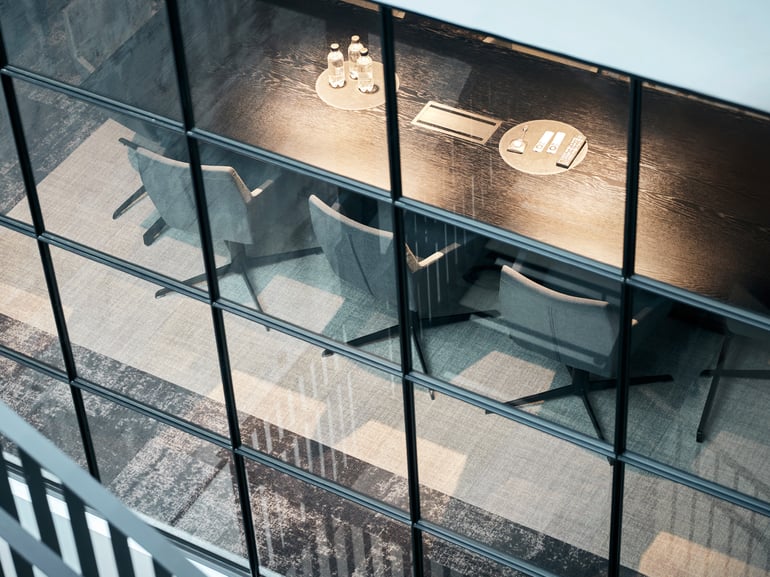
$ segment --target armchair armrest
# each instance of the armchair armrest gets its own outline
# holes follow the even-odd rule
[[[129,140],[121,136],[118,140],[120,143],[134,150],[137,150],[140,146],[136,143]]]
[[[634,340],[637,342],[644,342],[652,331],[656,330],[659,324],[669,313],[672,305],[671,301],[663,297],[642,295],[641,297],[637,297],[642,302],[636,302],[636,297],[634,307],[635,309],[632,320],[632,329],[634,332]]]
[[[458,249],[461,245],[458,243],[453,243],[440,250],[435,252],[427,257],[420,259],[416,256],[408,246],[406,247],[407,259],[407,263],[412,273],[425,268],[426,268],[435,263],[445,256]]]
[[[268,178],[257,187],[250,191],[251,198],[254,198],[271,186],[275,182],[275,178]]]

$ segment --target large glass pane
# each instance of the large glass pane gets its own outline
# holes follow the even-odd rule
[[[127,506],[154,519],[163,528],[179,534],[185,541],[203,540],[207,549],[217,553],[245,556],[244,534],[232,458],[228,451],[97,396],[85,393],[85,402],[102,483]]]
[[[598,69],[407,13],[395,22],[397,70],[401,85],[398,102],[403,190],[407,196],[514,231],[611,265],[620,266],[622,254],[628,110],[628,80]],[[573,161],[564,155],[570,145],[577,150]]]
[[[93,132],[107,120],[107,112],[37,85],[14,79],[13,85],[17,96],[19,112],[36,184],[45,189],[44,181],[78,149],[88,137]],[[16,218],[17,210],[29,215],[26,198],[19,204],[7,215]]]
[[[0,102],[0,214],[7,215],[13,211],[15,219],[25,222],[31,222],[30,212],[25,208],[14,210],[17,204],[24,198],[25,192],[18,161],[14,139],[11,130],[5,99]]]
[[[78,373],[81,377],[223,435],[229,434],[224,406],[221,400],[221,381],[209,307],[199,301],[173,294],[161,299],[155,298],[156,286],[62,250],[51,249]]]
[[[770,546],[767,537],[770,526],[769,518],[629,466],[626,470],[623,512],[622,563],[649,577],[720,577],[728,575],[758,577],[770,576]]]
[[[620,284],[605,277],[529,251],[455,232],[455,238],[464,240],[460,245],[470,249],[468,261],[448,261],[449,266],[459,265],[452,274],[423,279],[428,294],[443,294],[446,304],[454,304],[449,313],[422,308],[416,336],[429,373],[495,400],[504,402],[589,435],[612,442],[614,431],[615,397],[620,329]],[[636,310],[645,328],[654,327],[664,310],[655,309],[656,315],[643,316],[648,302],[639,302]],[[452,287],[449,281],[454,275],[457,287]]]
[[[680,304],[673,304],[669,316],[657,331],[646,338],[649,345],[645,354],[638,355],[633,362],[634,373],[667,373],[674,379],[673,383],[649,384],[631,387],[628,444],[630,449],[770,503],[770,342],[770,332],[736,319],[723,317]]]
[[[448,574],[452,576],[463,577],[523,577],[524,574],[501,565],[493,561],[486,559],[431,535],[423,535],[423,570],[425,577],[442,577]]]
[[[449,379],[456,375],[458,367],[457,349],[468,328],[468,323],[489,315],[497,315],[497,310],[486,310],[495,307],[496,302],[478,280],[480,272],[492,267],[494,257],[484,238],[480,236],[431,218],[405,212],[403,217],[406,246],[406,268],[408,308],[413,330],[411,337],[414,354],[414,365],[417,370]]]
[[[228,314],[226,322],[236,402],[240,415],[240,430],[245,444],[306,470],[401,508],[408,508],[407,474],[401,385],[397,379],[339,356],[324,357],[321,349],[275,331],[265,331],[263,327]]]
[[[766,265],[770,258],[770,204],[767,200],[766,190],[770,168],[764,157],[770,132],[770,118],[647,84],[643,92],[641,162],[639,178],[639,214],[636,267],[637,272],[682,288],[745,306],[741,299],[747,293],[753,295],[760,311],[770,305],[770,283]]]
[[[0,226],[0,344],[61,369],[64,368],[59,341],[41,265],[36,241],[32,238]]]
[[[70,390],[67,384],[48,377],[37,371],[4,358],[0,356],[0,400],[31,424],[82,467],[87,469],[81,438]],[[10,450],[10,446],[6,445],[4,450]]]
[[[72,0],[66,1],[17,0],[0,4],[3,37],[10,63],[53,78],[150,111],[175,118],[181,118],[166,10],[163,2],[156,0]]]
[[[601,575],[607,570],[612,468],[606,459],[551,436],[442,395],[433,400],[426,395],[416,395],[417,446],[422,516],[426,519],[515,557],[558,575]]]
[[[263,161],[252,159],[219,147],[200,143],[203,180],[212,237],[217,258],[222,265],[218,271],[220,291],[223,297],[258,310],[307,326],[307,310],[297,314],[302,302],[310,306],[319,295],[313,292],[311,279],[317,274],[316,265],[324,258],[318,256],[321,251],[310,219],[309,198],[313,195],[326,204],[333,204],[337,198],[337,187]]]
[[[412,574],[409,530],[407,526],[318,488],[259,464],[247,460],[246,464],[251,505],[260,564],[262,568],[278,574],[308,577],[320,575],[339,576],[360,576],[391,575],[395,577],[408,577]]]
[[[379,17],[376,5],[362,2],[346,3],[329,1],[276,3],[264,1],[219,0],[195,1],[181,1],[185,44],[197,123],[201,127],[293,158],[306,163],[385,189],[389,188],[382,67],[380,54]],[[376,90],[366,94],[359,91],[355,81],[348,77],[343,87],[331,88],[326,75],[327,57],[332,43],[337,43],[346,54],[352,35],[357,35],[372,53]]]
[[[184,138],[155,126],[59,95],[22,83],[17,83],[23,119],[34,170],[46,230],[178,279],[184,279],[203,271],[196,212]]]
[[[348,191],[284,172],[260,196],[265,202],[257,207],[257,219],[266,217],[266,228],[257,225],[256,233],[264,237],[263,246],[257,242],[246,250],[247,254],[270,249],[271,245],[286,243],[315,247],[309,254],[290,253],[279,258],[251,259],[245,260],[256,296],[248,295],[246,282],[234,280],[223,288],[224,296],[251,306],[257,305],[267,313],[392,360],[399,359],[397,295],[391,209],[387,204]],[[270,223],[271,213],[279,219]]]

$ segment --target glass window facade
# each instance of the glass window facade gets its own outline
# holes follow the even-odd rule
[[[124,500],[176,539],[238,569],[297,575],[656,576],[770,575],[770,458],[770,313],[770,214],[762,156],[770,131],[770,116],[507,40],[363,0],[294,1],[27,0],[0,4],[3,55],[0,118],[0,396]],[[343,85],[334,79],[327,57],[336,42],[344,55]],[[355,61],[348,49],[355,35],[368,52]]]

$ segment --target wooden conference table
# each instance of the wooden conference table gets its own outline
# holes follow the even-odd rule
[[[629,84],[624,77],[521,52],[408,15],[395,23],[402,186],[404,195],[526,236],[615,267],[621,267],[624,229]],[[668,92],[649,89],[643,100],[637,271],[646,276],[727,301],[736,284],[770,302],[770,275],[765,270],[770,258],[770,201],[765,193],[770,177],[770,163],[762,162],[761,151],[769,147],[770,121]],[[381,188],[389,190],[384,106],[352,111],[332,107],[319,97],[315,88],[331,40],[346,46],[350,34],[358,33],[379,61],[378,17],[367,10],[306,14],[267,4],[250,3],[254,14],[240,14],[216,66],[210,61],[190,61],[197,126]],[[588,153],[579,165],[554,176],[530,174],[511,167],[500,155],[500,138],[513,127],[536,119],[550,119],[573,126],[587,137]],[[501,123],[486,142],[473,142],[411,123],[429,101],[489,117]]]

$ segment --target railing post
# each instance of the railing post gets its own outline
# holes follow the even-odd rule
[[[4,453],[0,452],[0,539],[9,544],[16,574],[20,577],[33,577],[33,566],[50,576],[74,577],[79,576],[64,559],[61,545],[68,542],[65,536],[58,535],[51,503],[59,498],[68,510],[68,514],[57,514],[57,523],[68,520],[74,539],[76,557],[83,577],[97,577],[99,573],[91,531],[88,525],[86,510],[103,519],[108,524],[114,562],[119,577],[135,577],[138,571],[144,576],[144,558],[131,549],[129,539],[143,549],[150,558],[146,562],[153,565],[155,576],[204,577],[174,546],[121,503],[85,471],[6,405],[0,402],[0,435],[7,437],[18,450],[21,466],[20,471],[11,472]],[[39,537],[31,533],[22,525],[11,482],[11,474],[17,475],[19,483],[26,482]],[[0,576],[5,574],[0,566]]]

